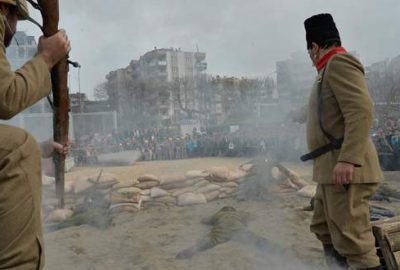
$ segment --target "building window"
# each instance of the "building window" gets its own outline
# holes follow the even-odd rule
[[[19,47],[18,50],[18,57],[21,58],[25,58],[25,48],[23,47]]]
[[[9,58],[13,59],[17,58],[17,48],[15,47],[9,47],[11,48],[7,49],[7,54]]]

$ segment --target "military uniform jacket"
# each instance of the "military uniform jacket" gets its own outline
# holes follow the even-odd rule
[[[0,269],[42,269],[44,261],[43,254],[43,245],[40,212],[41,202],[41,168],[39,147],[32,137],[22,130],[4,125],[0,125],[0,221]],[[50,73],[48,67],[41,57],[37,56],[30,60],[21,68],[13,72],[6,58],[4,42],[5,27],[3,20],[0,20],[0,119],[9,119],[47,95],[51,89]]]
[[[51,84],[50,73],[47,65],[41,57],[36,56],[25,64],[23,67],[14,72],[12,71],[9,63],[6,58],[4,41],[5,29],[4,21],[0,19],[0,39],[1,37],[0,47],[0,119],[9,119],[49,94],[51,89]]]
[[[383,180],[383,175],[380,167],[376,150],[369,135],[373,120],[373,105],[368,90],[365,79],[364,70],[360,62],[354,57],[347,53],[341,53],[333,56],[329,61],[323,70],[319,72],[310,95],[307,119],[307,141],[310,152],[329,143],[329,139],[324,135],[320,127],[318,117],[318,108],[320,83],[322,83],[321,93],[322,101],[321,119],[325,130],[335,138],[345,138],[341,149],[335,150],[322,155],[314,160],[313,173],[313,180],[318,183],[327,184],[333,184],[332,175],[335,165],[339,162],[347,162],[355,165],[352,183],[375,183]]]

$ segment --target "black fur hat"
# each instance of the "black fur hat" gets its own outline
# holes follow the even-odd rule
[[[319,45],[323,45],[328,41],[337,41],[340,46],[341,41],[338,29],[336,27],[335,23],[331,14],[319,14],[311,17],[305,20],[304,24],[306,32],[307,48],[310,48],[313,41]]]

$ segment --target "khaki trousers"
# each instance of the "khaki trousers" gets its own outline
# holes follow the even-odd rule
[[[4,125],[0,125],[0,269],[11,269],[15,270],[36,269],[42,269],[44,262],[42,239],[41,218],[40,212],[41,206],[41,164],[39,147],[34,138],[24,131],[20,129]]]
[[[323,244],[332,244],[339,254],[346,257],[350,269],[355,269],[373,267],[380,265],[379,257],[376,254],[375,243],[375,239],[372,232],[372,227],[370,222],[369,199],[376,191],[378,186],[377,184],[352,184],[344,186],[340,185],[318,184],[317,190],[314,203],[314,214],[310,228],[311,230]]]

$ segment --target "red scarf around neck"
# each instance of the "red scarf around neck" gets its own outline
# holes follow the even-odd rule
[[[345,48],[341,47],[336,47],[332,49],[321,58],[318,62],[316,67],[318,71],[318,72],[322,70],[333,56],[339,53],[347,53],[347,51]]]

